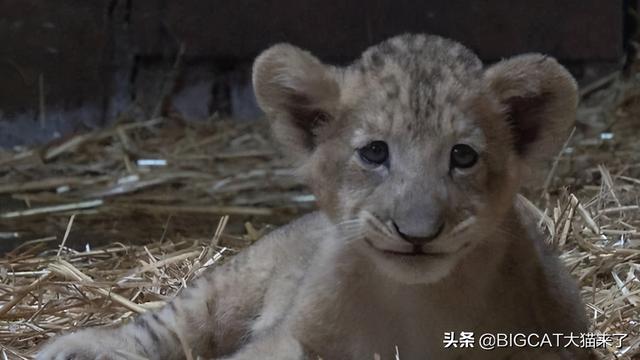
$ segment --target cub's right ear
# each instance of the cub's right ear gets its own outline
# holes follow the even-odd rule
[[[488,68],[485,73],[485,78],[491,92],[502,106],[505,117],[511,126],[515,151],[523,160],[533,162],[546,159],[556,154],[560,146],[566,139],[575,120],[578,98],[577,85],[571,74],[553,58],[539,54],[525,54],[506,59]]]
[[[340,91],[338,84],[329,68],[308,52],[287,44],[278,44],[268,49],[258,56],[253,65],[253,85],[257,101],[262,110],[266,113],[271,123],[273,132],[277,140],[284,146],[286,151],[299,159],[306,157],[318,144],[317,134],[319,129],[332,119],[336,113],[339,101]]]

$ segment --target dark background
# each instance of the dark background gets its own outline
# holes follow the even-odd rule
[[[240,119],[255,118],[259,114],[253,101],[249,79],[249,67],[254,56],[273,43],[285,41],[310,50],[325,61],[339,63],[349,62],[367,47],[390,36],[405,32],[429,32],[453,38],[473,49],[487,62],[524,52],[539,51],[560,58],[584,84],[622,65],[634,27],[635,1],[611,0],[514,0],[433,0],[421,1],[399,0],[310,1],[220,0],[215,1],[123,0],[0,0],[0,147],[43,142],[105,125],[124,115],[147,118],[159,115],[177,114],[188,119],[205,119],[215,115],[232,115]]]

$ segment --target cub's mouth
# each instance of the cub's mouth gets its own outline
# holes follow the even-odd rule
[[[442,252],[432,252],[426,251],[420,246],[414,246],[411,251],[401,251],[397,250],[383,249],[376,247],[373,243],[369,238],[365,237],[364,239],[367,244],[373,249],[381,253],[393,256],[404,257],[424,257],[439,258],[444,257],[448,255],[448,253]]]

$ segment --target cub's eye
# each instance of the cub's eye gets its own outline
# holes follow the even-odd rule
[[[378,165],[383,164],[388,158],[388,145],[383,141],[374,141],[359,149],[358,148],[358,153],[361,158],[366,162]]]
[[[457,144],[453,146],[451,151],[450,162],[450,168],[462,168],[462,169],[471,167],[477,162],[478,158],[478,154],[471,146],[464,144]]]

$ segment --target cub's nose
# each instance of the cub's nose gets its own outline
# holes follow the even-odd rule
[[[404,240],[414,245],[422,245],[431,241],[438,237],[444,229],[444,222],[440,222],[440,224],[433,228],[437,229],[432,233],[428,235],[424,236],[413,236],[409,234],[404,233],[398,226],[394,220],[393,225],[396,231],[400,236]]]

